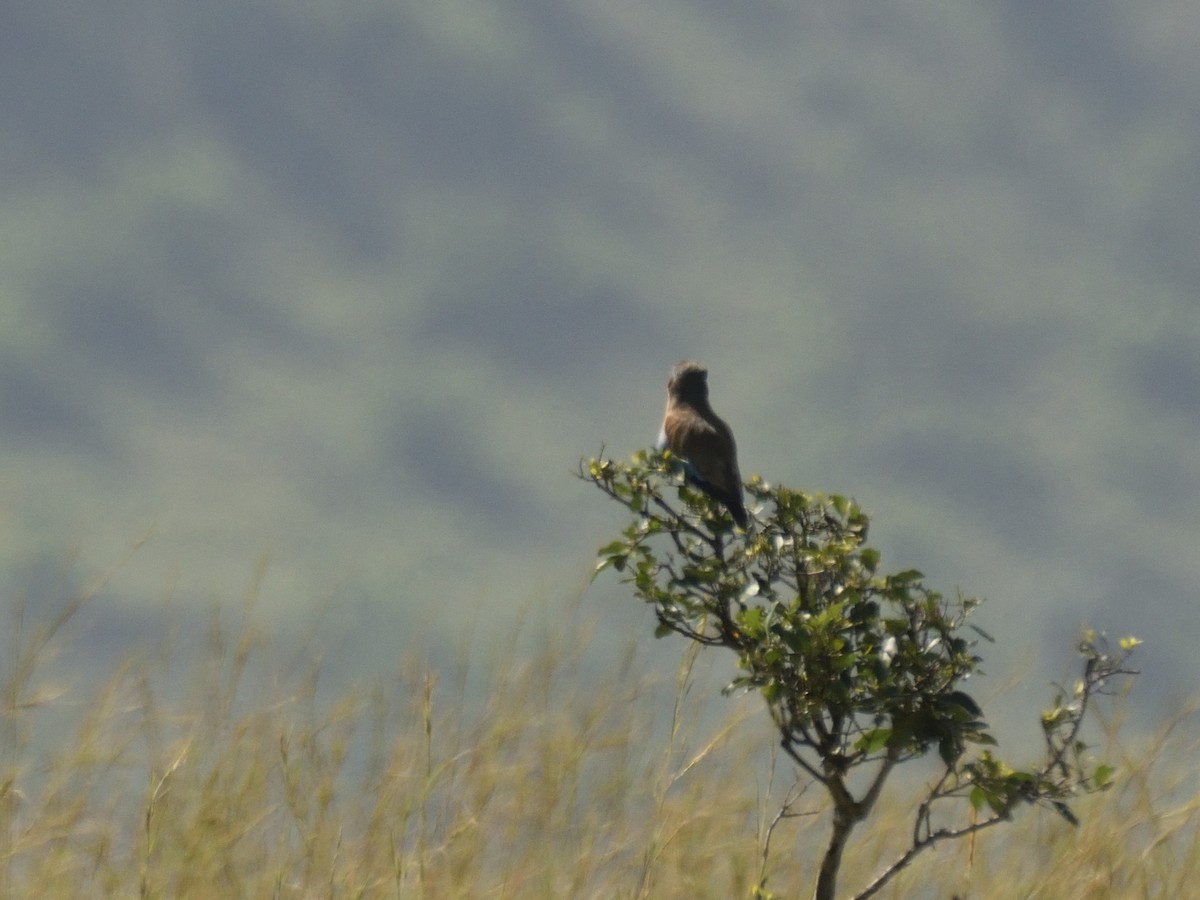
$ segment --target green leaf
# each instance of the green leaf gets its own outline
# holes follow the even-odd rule
[[[668,625],[664,623],[659,623],[656,627],[654,633],[655,638],[660,639],[674,633],[674,630]]]
[[[1006,798],[989,791],[985,791],[985,799],[990,809],[997,814],[1001,815],[1005,814]]]
[[[869,754],[877,752],[885,747],[892,735],[892,728],[876,728],[864,733],[854,744],[855,749]]]
[[[611,567],[619,571],[623,571],[628,557],[621,555],[614,555],[601,560],[596,565],[592,574],[593,580],[606,569]]]
[[[856,624],[873,622],[878,619],[880,612],[880,608],[878,603],[873,601],[860,601],[853,605],[850,612],[850,620]]]
[[[948,766],[953,765],[962,753],[962,747],[960,742],[951,735],[946,735],[941,738],[938,743],[938,749],[939,755],[943,761]]]
[[[743,630],[753,637],[757,637],[761,634],[763,626],[764,612],[761,607],[751,607],[739,615],[739,624]]]
[[[960,691],[953,691],[941,697],[943,705],[948,704],[961,708],[974,717],[982,716],[982,710],[974,700],[967,693]]]
[[[968,796],[968,800],[970,804],[975,811],[979,811],[987,800],[987,793],[980,786],[976,785],[970,792]]]

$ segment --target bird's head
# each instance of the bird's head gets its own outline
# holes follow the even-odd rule
[[[677,400],[689,403],[702,403],[706,401],[708,392],[707,383],[707,369],[698,363],[690,360],[682,360],[673,367],[667,383],[667,390],[670,397]]]

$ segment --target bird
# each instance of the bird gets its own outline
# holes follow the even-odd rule
[[[663,422],[657,445],[658,450],[668,449],[683,462],[686,479],[728,509],[737,525],[746,529],[748,519],[743,498],[743,488],[736,457],[736,445],[730,427],[714,413],[708,401],[707,368],[693,361],[684,359],[673,366],[667,384],[667,404]]]

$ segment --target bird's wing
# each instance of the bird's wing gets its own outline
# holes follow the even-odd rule
[[[737,523],[743,527],[747,526],[747,516],[744,505],[742,485],[736,459],[736,447],[731,431],[726,423],[714,415],[704,416],[691,409],[673,409],[664,418],[663,432],[673,453],[682,458],[686,477],[728,508]]]
[[[663,429],[672,452],[687,459],[694,469],[697,477],[723,491],[728,491],[737,484],[736,469],[732,436],[723,422],[712,423],[691,410],[676,410],[666,416]]]

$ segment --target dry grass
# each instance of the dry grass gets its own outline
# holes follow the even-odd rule
[[[528,653],[499,648],[480,675],[486,697],[472,702],[463,681],[413,664],[376,684],[325,699],[318,664],[289,677],[250,620],[231,635],[215,620],[199,653],[162,652],[129,660],[88,689],[54,693],[51,648],[85,595],[36,632],[14,625],[3,673],[0,745],[0,896],[77,897],[746,898],[761,876],[767,827],[790,785],[790,772],[771,773],[769,735],[754,697],[733,701],[690,689],[692,658],[685,656],[676,684],[656,683],[633,646],[599,678],[583,664],[588,635],[569,614]],[[1074,830],[1055,817],[1026,809],[1011,825],[927,853],[882,896],[1008,898],[1185,897],[1200,877],[1200,803],[1193,777],[1194,749],[1170,726],[1129,751],[1113,736],[1110,756],[1123,765],[1117,789],[1079,805],[1083,826]],[[826,827],[818,790],[812,787],[770,837],[769,888],[781,897],[808,896]],[[841,878],[846,897],[878,871],[904,842],[911,818],[898,794],[856,835]],[[177,681],[179,657],[190,658],[181,688]]]

